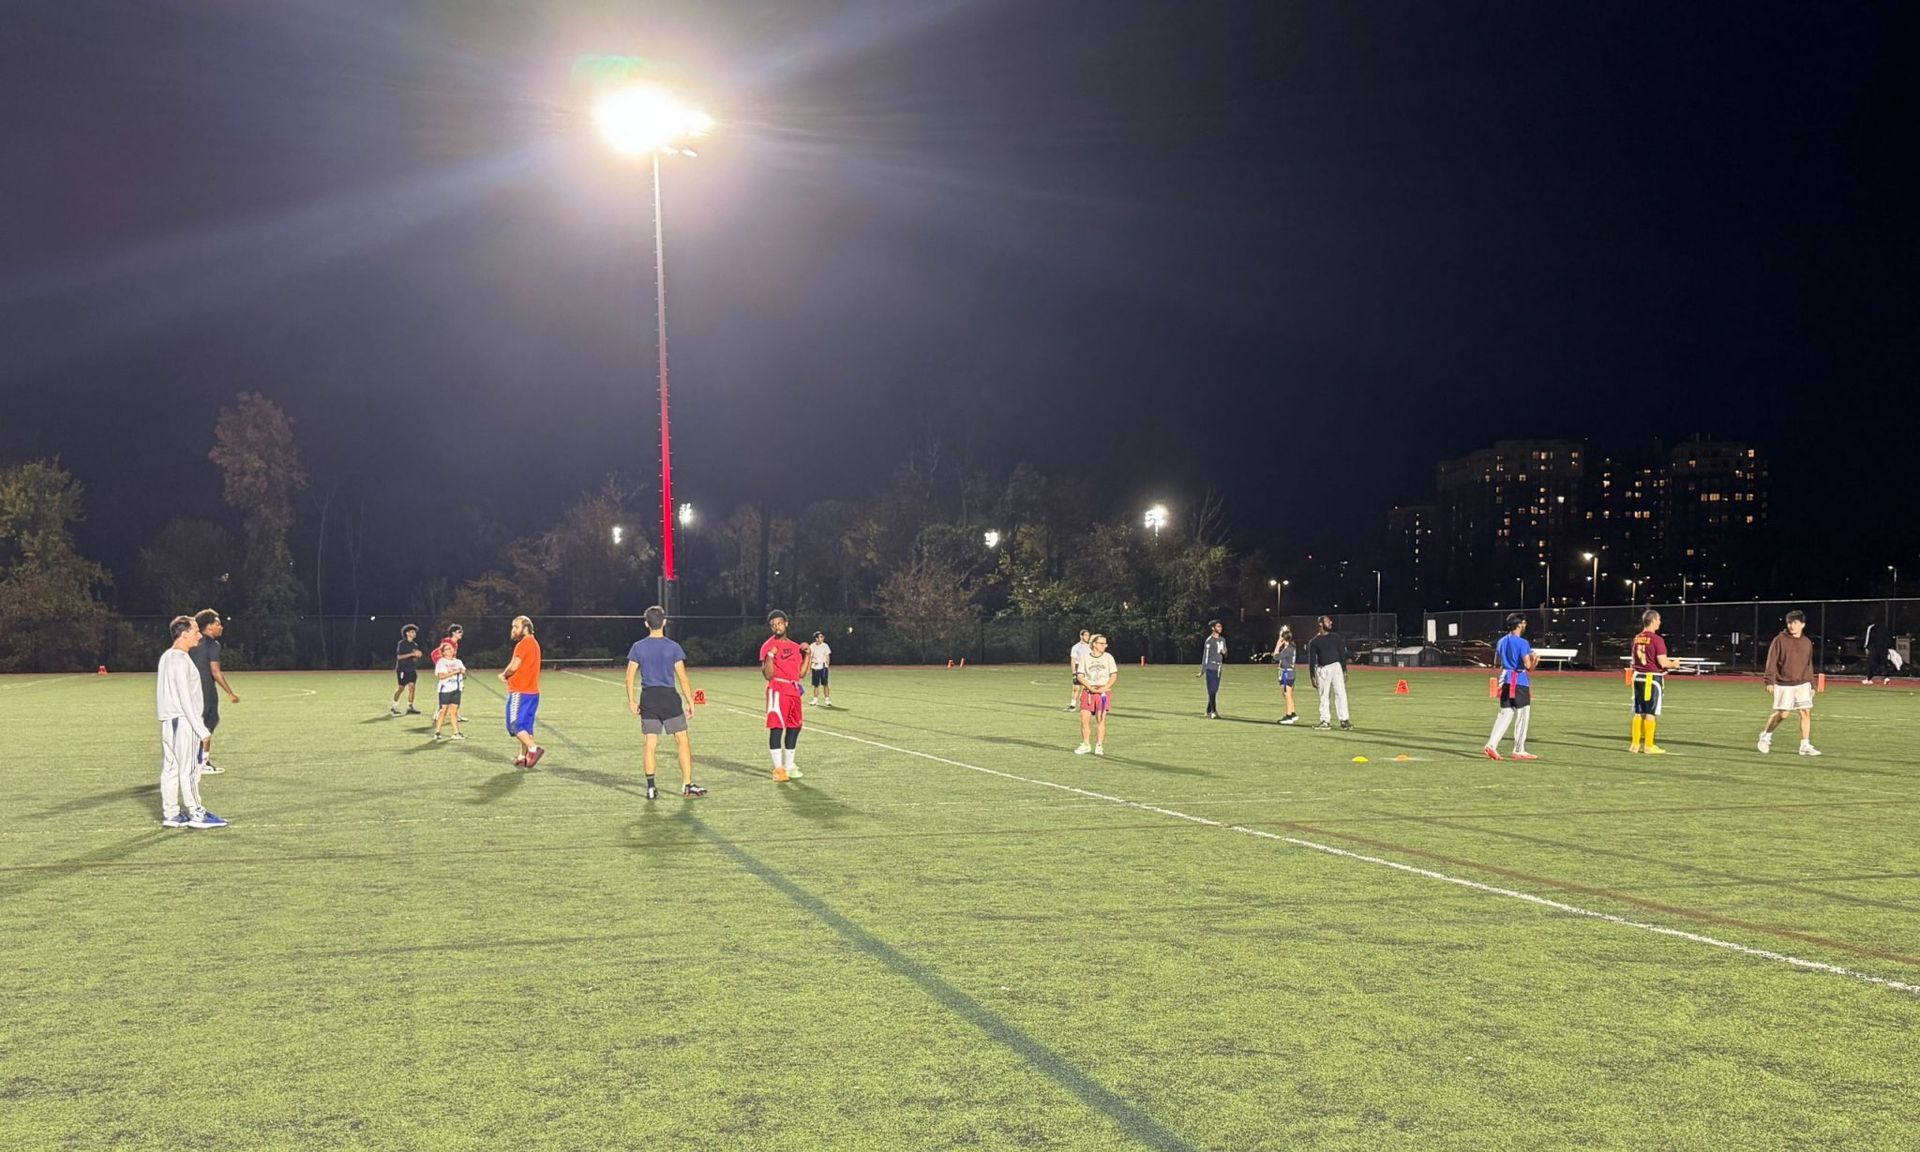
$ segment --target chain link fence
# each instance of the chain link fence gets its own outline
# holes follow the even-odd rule
[[[1624,668],[1632,637],[1640,631],[1643,612],[1651,606],[1662,614],[1662,633],[1674,655],[1716,662],[1722,672],[1760,672],[1771,640],[1783,629],[1786,612],[1797,609],[1807,614],[1807,634],[1815,643],[1816,668],[1830,675],[1865,675],[1868,657],[1866,642],[1871,625],[1876,648],[1897,653],[1905,666],[1910,660],[1912,634],[1920,625],[1920,599],[1875,599],[1871,600],[1749,601],[1529,609],[1529,638],[1536,649],[1575,649],[1568,666],[1604,670]],[[1494,646],[1507,629],[1505,621],[1514,609],[1481,609],[1424,614],[1424,640],[1435,664],[1459,666],[1492,666]]]
[[[875,616],[797,612],[792,620],[793,635],[805,640],[824,632],[837,664],[1054,663],[1065,665],[1082,626],[1107,634],[1114,657],[1124,663],[1198,663],[1206,621],[1178,633],[1144,622],[1010,619],[891,621]],[[223,638],[223,666],[230,669],[366,669],[391,667],[404,625],[419,625],[421,647],[430,648],[449,622],[390,615],[260,619],[228,615]],[[15,657],[0,672],[50,672],[151,670],[169,642],[167,617],[116,617],[85,622],[39,620],[0,622],[0,637],[34,635],[36,644],[14,646]],[[547,661],[616,665],[646,630],[640,616],[536,616],[535,627]],[[668,628],[696,666],[752,665],[769,630],[763,617],[676,616]],[[463,619],[462,658],[472,667],[503,665],[508,660],[510,616]],[[1370,649],[1395,642],[1397,619],[1393,614],[1349,614],[1334,618],[1355,661],[1365,662]],[[1270,621],[1228,625],[1232,659],[1262,658],[1272,649],[1278,625]],[[1301,645],[1316,632],[1313,616],[1287,617]]]

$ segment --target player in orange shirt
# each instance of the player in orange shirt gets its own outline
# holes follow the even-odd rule
[[[516,767],[534,768],[546,751],[534,741],[533,732],[539,701],[539,678],[541,667],[541,648],[535,636],[533,623],[529,617],[522,615],[512,619],[510,635],[515,644],[511,661],[498,677],[507,684],[506,719],[508,733],[519,741],[524,751],[514,762]]]

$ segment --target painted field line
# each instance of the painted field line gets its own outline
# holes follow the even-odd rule
[[[1833,964],[1815,961],[1667,926],[1640,921],[1540,896],[1300,838],[1228,823],[1052,781],[1022,776],[816,726],[814,730],[829,736],[1002,779],[1043,787],[1171,818],[1382,867],[1490,895],[1494,895],[1577,916],[1728,951],[1805,970],[1831,974],[1910,994],[1920,994],[1920,985],[1880,977]],[[721,706],[746,717],[756,714],[730,705]]]
[[[1060,783],[998,770],[822,727],[817,724],[812,728],[824,735],[997,778],[1042,787],[1203,826],[1215,828],[1390,869],[1412,875],[1577,916],[1736,953],[1805,970],[1831,974],[1911,994],[1920,994],[1920,985],[1908,983],[1667,926],[1632,919],[1548,898],[1301,838],[1238,825]],[[750,718],[760,715],[727,703],[719,705],[726,710]],[[575,673],[605,683],[615,682]]]

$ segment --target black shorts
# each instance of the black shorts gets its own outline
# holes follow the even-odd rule
[[[830,669],[824,667],[811,670],[811,685],[816,688],[828,686]]]
[[[405,669],[396,669],[397,683],[402,686],[414,684],[417,680],[418,676],[417,670],[410,668]]]
[[[203,720],[210,735],[218,726],[220,721],[219,712],[218,698],[213,689],[207,689],[203,711]]]
[[[656,686],[642,686],[640,698],[640,714],[643,732],[654,734],[671,734],[687,731],[687,725],[682,698],[676,688]]]
[[[1658,717],[1661,713],[1661,707],[1663,700],[1664,678],[1660,673],[1635,672],[1633,678],[1633,712],[1638,715]]]
[[[453,706],[457,708],[462,703],[462,689],[455,689],[450,691],[443,691],[438,694],[438,703],[440,707]]]
[[[1530,707],[1531,700],[1530,685],[1512,685],[1503,682],[1500,686],[1500,705],[1505,708],[1520,709]]]

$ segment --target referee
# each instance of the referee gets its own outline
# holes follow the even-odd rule
[[[693,782],[686,702],[693,698],[685,669],[685,653],[680,645],[663,634],[667,619],[664,608],[656,605],[646,609],[644,616],[649,635],[631,646],[627,667],[626,684],[630,712],[641,719],[644,738],[644,767],[647,799],[656,799],[657,744],[662,733],[674,735],[683,784],[682,797],[704,796],[707,790]]]

